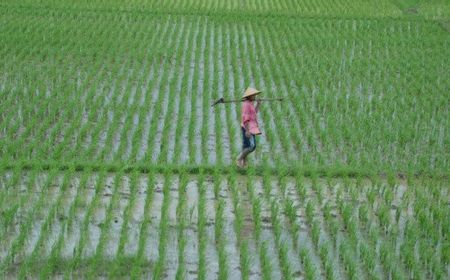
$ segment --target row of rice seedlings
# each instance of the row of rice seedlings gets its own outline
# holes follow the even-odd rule
[[[155,184],[154,177],[154,173],[149,171],[147,178],[148,178],[147,183],[147,189],[146,193],[147,193],[145,200],[144,209],[144,214],[143,221],[140,227],[138,246],[138,250],[136,254],[135,261],[131,269],[131,278],[138,278],[142,276],[146,261],[145,258],[145,245],[147,242],[148,234],[148,230],[149,226],[152,221],[151,219],[151,215],[149,210],[153,202]]]
[[[90,238],[89,235],[89,225],[96,210],[100,202],[100,198],[102,193],[104,192],[106,176],[106,171],[102,170],[97,174],[94,184],[94,193],[92,198],[86,206],[86,208],[83,219],[80,226],[80,236],[77,244],[74,249],[73,257],[69,265],[69,270],[71,275],[73,275],[74,271],[78,269],[82,263],[83,258],[87,257],[86,250],[86,244],[88,244]]]
[[[205,42],[205,51],[203,65],[204,74],[202,100],[201,104],[202,108],[202,118],[204,121],[202,124],[201,133],[204,143],[202,151],[202,162],[207,163],[213,163],[217,162],[217,146],[220,145],[220,140],[216,140],[216,136],[213,131],[215,127],[215,118],[211,115],[213,113],[210,107],[212,95],[215,74],[214,71],[213,59],[214,47],[214,40],[215,35],[214,28],[214,24],[207,24],[207,28]]]
[[[104,220],[101,225],[101,231],[98,243],[95,248],[95,252],[90,262],[91,266],[87,274],[93,276],[97,274],[99,270],[101,271],[102,260],[104,259],[105,255],[105,250],[106,244],[110,235],[110,230],[113,220],[112,222],[114,212],[113,210],[117,207],[120,196],[119,188],[121,186],[124,174],[122,170],[116,173],[112,182],[111,190],[112,196],[110,200],[108,205],[105,210],[106,216]]]
[[[215,210],[214,239],[215,237],[216,246],[218,247],[219,273],[218,277],[221,279],[225,279],[229,278],[228,264],[227,253],[225,247],[227,243],[227,237],[224,230],[226,219],[225,221],[224,215],[225,203],[224,199],[220,196],[220,190],[222,181],[222,177],[216,171],[213,175],[214,184]]]
[[[199,258],[198,269],[198,279],[202,280],[206,279],[206,275],[207,263],[206,254],[205,254],[207,242],[206,223],[207,223],[205,210],[206,200],[205,193],[204,174],[203,172],[199,174],[197,185],[198,183],[198,193],[199,195],[197,212],[198,210],[198,226],[197,224],[198,232],[198,254]]]
[[[178,265],[176,273],[176,280],[186,279],[185,254],[185,248],[188,241],[185,235],[185,229],[188,225],[187,216],[188,212],[186,210],[187,203],[186,193],[188,181],[188,175],[184,173],[180,175],[180,180],[178,190],[178,202],[176,210],[177,222],[177,229],[178,251]]]
[[[252,214],[254,225],[254,233],[256,245],[255,246],[259,249],[258,253],[260,262],[262,276],[263,280],[272,279],[272,273],[271,260],[268,255],[267,248],[267,243],[261,239],[262,222],[262,218],[261,214],[262,210],[262,206],[261,205],[263,202],[259,194],[255,193],[255,177],[251,176],[247,182],[246,187],[251,202],[252,208]]]
[[[235,216],[234,223],[234,230],[236,234],[237,240],[237,245],[239,249],[240,257],[240,263],[241,277],[244,279],[249,279],[250,270],[249,265],[250,260],[249,258],[248,245],[248,241],[244,238],[246,233],[243,232],[244,228],[245,218],[243,211],[242,204],[245,203],[242,197],[243,193],[237,188],[237,178],[236,173],[232,173],[228,178],[228,185],[230,194],[232,198],[233,208]],[[220,259],[220,252],[219,257]]]
[[[164,177],[163,196],[164,194],[163,202],[161,210],[161,217],[159,227],[159,244],[158,249],[159,255],[153,271],[153,279],[160,279],[163,275],[165,269],[166,263],[166,254],[167,244],[168,238],[169,224],[168,210],[171,202],[170,197],[170,191],[172,179],[172,174],[166,173]]]
[[[233,73],[236,65],[234,64],[231,43],[229,30],[227,25],[223,24],[219,25],[222,42],[219,46],[222,52],[222,59],[218,59],[222,62],[224,68],[223,75],[223,90],[224,98],[232,99],[236,98],[236,94],[239,90],[243,90],[237,84],[238,82]],[[226,119],[227,125],[225,133],[228,135],[230,142],[230,149],[232,163],[240,148],[239,141],[240,130],[236,130],[236,122],[240,121],[240,117],[238,114],[239,110],[239,106],[224,106],[222,110],[226,110]]]
[[[205,139],[204,148],[202,154],[202,161],[211,164],[211,163],[215,164],[219,162],[218,158],[221,154],[220,148],[223,144],[222,138],[215,132],[216,126],[215,117],[216,113],[210,107],[211,102],[216,95],[217,97],[217,76],[214,61],[216,61],[215,54],[217,47],[215,44],[215,39],[217,36],[214,22],[208,25],[206,36],[205,53],[204,67],[205,73],[203,88],[204,93],[202,101],[202,105],[203,111],[202,116],[205,121],[202,127],[202,139]]]
[[[195,50],[195,63],[193,75],[193,80],[192,89],[193,87],[191,102],[191,107],[190,111],[192,116],[189,123],[188,135],[189,151],[188,164],[196,163],[197,159],[197,153],[199,152],[197,148],[200,145],[204,145],[201,143],[201,139],[196,140],[197,133],[198,119],[197,101],[202,92],[200,89],[201,86],[200,81],[200,74],[201,76],[200,66],[202,63],[204,55],[203,54],[205,50],[205,38],[206,34],[205,30],[206,26],[203,22],[197,28],[201,29],[198,34],[196,44],[194,48]]]
[[[177,83],[179,78],[181,79],[185,73],[176,75],[176,79],[174,74],[182,70],[183,69],[182,64],[185,60],[186,54],[186,49],[189,42],[188,39],[192,24],[188,24],[183,22],[182,25],[177,32],[176,46],[173,54],[170,54],[170,59],[175,61],[171,63],[170,70],[170,76],[165,88],[160,89],[164,92],[168,92],[167,99],[167,107],[163,109],[165,116],[161,120],[164,124],[164,128],[161,134],[161,145],[157,160],[158,163],[167,163],[169,147],[172,142],[175,143],[174,139],[176,135],[171,136],[172,132],[176,130],[178,116],[178,112],[174,111],[179,108],[174,108],[176,103],[180,108],[179,95],[179,91]]]
[[[172,154],[167,158],[167,162],[179,163],[182,151],[182,142],[188,140],[183,135],[183,130],[188,127],[184,123],[189,121],[186,115],[189,114],[188,109],[189,103],[192,102],[192,87],[187,88],[189,84],[189,79],[193,76],[190,70],[193,57],[194,57],[194,52],[193,48],[195,43],[194,38],[199,27],[199,21],[196,22],[190,22],[187,28],[185,43],[180,61],[180,71],[182,71],[183,75],[179,77],[176,86],[173,90],[181,93],[176,99],[176,107],[179,111],[174,114],[176,116],[173,121],[176,125],[169,137],[174,139],[173,143],[173,147],[171,150]]]
[[[168,162],[180,163],[182,160],[181,155],[188,152],[183,147],[184,144],[187,149],[187,145],[184,130],[187,130],[188,125],[185,124],[191,122],[190,116],[192,116],[189,110],[190,103],[192,102],[192,85],[189,81],[193,75],[192,72],[191,67],[195,60],[195,46],[196,38],[200,23],[198,20],[195,24],[189,25],[186,45],[184,47],[182,63],[182,70],[183,76],[181,82],[179,91],[181,92],[178,97],[179,106],[178,116],[182,121],[178,121],[173,135],[175,143],[174,144],[174,151],[172,157],[167,159]]]
[[[219,73],[213,80],[210,92],[210,100],[218,100],[223,95],[224,89],[224,74],[225,76],[224,61],[225,58],[222,51],[223,47],[221,28],[214,24],[212,46],[213,56],[210,62],[212,65],[213,73]],[[224,165],[226,155],[230,154],[230,150],[226,151],[225,148],[230,148],[230,141],[231,135],[227,135],[225,129],[227,126],[228,121],[223,109],[219,111],[210,109],[210,113],[213,113],[215,127],[214,128],[214,134],[216,137],[216,156],[215,161],[216,165],[220,166]],[[227,156],[227,162],[233,162],[233,156]]]
[[[138,108],[138,119],[134,133],[130,140],[132,144],[130,152],[126,155],[129,162],[136,162],[138,159],[138,152],[140,151],[141,147],[142,140],[139,140],[143,137],[143,133],[146,125],[145,120],[144,122],[146,113],[149,109],[151,100],[148,95],[142,84],[148,83],[148,81],[143,81],[144,76],[148,76],[146,69],[153,67],[155,65],[149,65],[148,53],[144,61],[145,61],[141,67],[141,73],[140,78],[135,86],[137,91],[140,93],[138,97],[135,97],[133,101],[135,100],[139,100],[139,102],[134,102]],[[153,43],[156,36],[153,36],[152,43]],[[145,40],[142,41],[145,42]]]
[[[130,178],[129,189],[130,192],[129,201],[124,211],[123,216],[123,220],[120,232],[120,237],[118,247],[116,254],[114,258],[114,263],[109,273],[110,276],[115,276],[123,274],[129,272],[121,271],[123,269],[123,265],[127,262],[127,260],[125,249],[128,239],[128,231],[127,233],[129,227],[128,223],[131,217],[133,210],[135,206],[137,195],[137,190],[139,178],[139,173],[136,171],[131,174]]]

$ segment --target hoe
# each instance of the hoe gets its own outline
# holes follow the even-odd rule
[[[218,104],[225,103],[234,103],[243,102],[243,100],[242,99],[232,100],[224,100],[224,98],[222,97],[213,103],[211,107],[212,107]],[[281,101],[284,99],[282,98],[258,98],[260,99],[255,99],[255,101]]]

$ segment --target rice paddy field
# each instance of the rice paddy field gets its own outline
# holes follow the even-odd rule
[[[0,0],[0,279],[443,279],[450,279],[450,3],[445,0],[375,0],[249,0],[245,1],[67,0]],[[235,168],[235,160],[242,147],[239,104],[210,105],[219,98],[239,99],[248,85],[263,91],[262,98],[284,97],[284,102],[262,102],[258,116],[263,135],[257,137],[257,150],[250,155],[248,169]]]

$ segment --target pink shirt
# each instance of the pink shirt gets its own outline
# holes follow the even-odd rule
[[[261,132],[258,126],[258,125],[255,107],[253,106],[253,102],[252,102],[248,100],[243,102],[241,115],[242,119],[241,126],[245,128],[245,125],[248,121],[248,128],[250,133],[254,135],[262,134],[261,133]]]

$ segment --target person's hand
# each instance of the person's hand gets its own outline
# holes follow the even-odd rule
[[[251,137],[251,133],[247,130],[246,130],[245,135],[248,139],[249,138]]]

